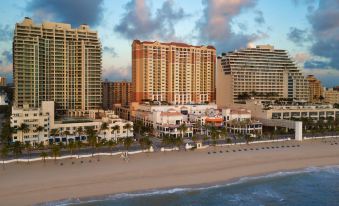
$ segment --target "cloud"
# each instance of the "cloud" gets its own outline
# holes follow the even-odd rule
[[[102,9],[103,0],[42,0],[32,0],[28,2],[26,9],[32,12],[34,20],[43,21],[47,20],[62,21],[77,26],[81,24],[88,24],[92,26],[98,25],[102,18],[103,7]]]
[[[119,23],[114,27],[114,31],[117,32],[127,39],[152,39],[171,40],[176,39],[174,25],[179,21],[183,19],[188,16],[182,8],[175,9],[173,0],[167,0],[163,3],[161,8],[156,10],[155,16],[152,15],[150,9],[144,0],[132,0],[125,5],[125,10],[126,10]]]
[[[328,69],[320,68],[315,68],[311,69],[305,69],[303,70],[306,76],[307,75],[313,75],[321,81],[324,86],[329,87],[337,86],[338,84],[338,82],[339,70],[327,68]]]
[[[0,41],[7,41],[11,40],[13,32],[13,29],[8,25],[0,25]]]
[[[118,55],[115,50],[115,48],[106,46],[104,46],[103,51],[104,52],[105,52],[110,55],[110,57],[114,58],[118,56]]]
[[[103,75],[104,79],[107,79],[112,81],[125,80],[131,80],[131,66],[124,66],[118,67],[114,66],[110,66],[110,67],[103,69]]]
[[[328,63],[323,61],[313,60],[309,60],[304,63],[304,67],[308,69],[319,69],[328,67]]]
[[[257,34],[251,34],[235,33],[232,30],[231,26],[233,19],[247,9],[253,8],[256,4],[257,1],[251,0],[234,0],[230,1],[216,0],[202,0],[204,6],[203,15],[196,23],[196,28],[198,32],[198,40],[202,43],[215,45],[219,51],[227,51],[246,46],[249,42],[253,42],[259,38]]]
[[[334,68],[339,70],[339,20],[339,0],[327,0],[325,1],[319,1],[319,6],[313,13],[309,14],[308,19],[311,25],[312,31],[312,35],[314,39],[314,43],[311,47],[311,51],[313,55],[326,59],[321,66]]]
[[[13,65],[11,64],[7,64],[9,65],[0,65],[0,74],[3,74],[1,75],[6,74],[12,74],[13,69],[12,71]]]
[[[312,57],[311,56],[310,54],[301,52],[301,53],[294,54],[296,55],[292,58],[299,64],[303,64],[308,60]]]
[[[1,53],[2,57],[2,58],[4,61],[2,62],[12,63],[12,52],[6,50]]]
[[[263,12],[259,10],[257,10],[255,11],[256,17],[254,19],[256,23],[261,25],[265,23],[265,18],[264,20]]]
[[[287,33],[287,38],[291,41],[295,43],[296,45],[301,46],[306,42],[310,41],[311,40],[311,36],[308,34],[308,30],[306,29],[301,29],[294,27],[290,27],[290,30],[288,34]]]

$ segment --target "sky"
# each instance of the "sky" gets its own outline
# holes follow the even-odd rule
[[[23,21],[24,17],[31,17],[35,23],[39,24],[46,21],[70,23],[74,28],[84,23],[90,25],[91,29],[97,30],[102,44],[103,52],[103,79],[114,80],[131,80],[131,44],[134,39],[169,42],[174,41],[197,45],[212,45],[217,47],[217,54],[260,44],[271,44],[276,48],[286,50],[299,66],[305,75],[312,74],[322,81],[324,86],[331,87],[339,84],[339,0],[6,0],[1,0],[0,5],[0,76],[6,76],[11,82],[12,76],[12,42],[15,23]]]

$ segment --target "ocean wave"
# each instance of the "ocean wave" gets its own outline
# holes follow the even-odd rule
[[[316,167],[309,167],[304,169],[291,171],[282,171],[268,174],[259,176],[242,177],[235,181],[210,186],[196,187],[180,187],[168,189],[161,189],[149,190],[142,192],[126,193],[122,193],[110,195],[103,196],[95,198],[86,198],[82,199],[76,198],[68,199],[57,201],[40,204],[38,205],[45,206],[60,206],[79,205],[87,203],[92,203],[104,201],[112,201],[122,199],[130,199],[138,197],[143,197],[160,195],[173,194],[194,191],[198,191],[214,189],[222,187],[226,187],[231,186],[248,183],[252,181],[288,176],[309,173],[317,173],[322,172],[332,174],[339,174],[339,165],[334,166]],[[266,196],[270,195],[278,197],[276,194],[267,193]]]

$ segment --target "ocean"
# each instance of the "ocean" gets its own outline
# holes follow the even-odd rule
[[[100,198],[96,198],[83,200],[75,199],[55,202],[44,204],[54,206],[66,206],[70,205],[83,206],[219,206],[223,205],[230,206],[286,206],[294,205],[299,206],[332,206],[339,205],[339,166],[315,168],[309,168],[298,171],[286,172],[279,172],[257,177],[244,177],[234,182],[204,187],[178,188],[159,190],[155,190],[137,193],[127,193],[104,196]]]

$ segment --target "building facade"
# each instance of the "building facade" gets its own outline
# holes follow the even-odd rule
[[[324,97],[323,96],[323,88],[321,84],[321,81],[314,77],[314,75],[308,75],[307,78],[306,78],[309,83],[309,102],[315,103],[318,102],[322,101]]]
[[[123,106],[128,106],[131,100],[131,82],[124,81],[118,82],[110,82],[106,81],[104,82],[103,83],[103,108],[106,109],[113,109],[113,105],[116,104],[120,104]]]
[[[199,117],[204,116],[212,118],[212,116],[207,116],[208,111],[217,109],[217,104],[195,105],[161,105],[139,104],[132,104],[133,110],[131,113],[131,118],[135,121],[141,121],[144,125],[153,127],[155,136],[162,136],[167,134],[173,136],[178,137],[182,135],[182,131],[179,130],[180,126],[184,124],[187,127],[186,136],[190,137],[193,135],[195,122],[198,121]]]
[[[225,53],[223,53],[221,57],[218,57],[216,81],[217,97],[217,104],[222,107],[229,106],[237,102],[253,97],[278,99],[281,98],[286,98],[305,101],[309,101],[309,90],[308,83],[299,69],[289,56],[285,50],[274,49],[274,47],[269,45],[261,45],[254,48],[248,48]]]
[[[54,106],[54,102],[50,101],[43,101],[40,108],[30,108],[27,104],[22,108],[18,108],[12,107],[11,126],[14,130],[13,137],[12,136],[13,142],[19,141],[24,143],[27,142],[34,144],[42,142],[45,144],[56,142],[57,143],[61,142],[66,143],[72,141],[87,141],[87,136],[85,131],[87,127],[91,127],[96,131],[99,138],[109,140],[116,140],[120,138],[133,137],[133,123],[121,119],[111,111],[95,110],[89,111],[87,118],[71,118],[55,121]],[[106,130],[101,127],[103,123],[107,124]],[[22,129],[22,124],[26,125],[26,129]],[[56,131],[53,137],[52,129]],[[125,126],[129,124],[130,128]],[[42,130],[37,129],[41,127]]]
[[[15,88],[14,95],[14,105],[19,108],[26,104],[30,107],[38,108],[42,101],[55,101],[57,111],[86,111],[100,108],[102,103],[102,93],[101,89],[102,83],[101,77],[102,61],[102,53],[101,44],[96,31],[91,31],[88,25],[82,25],[78,28],[71,28],[70,24],[47,22],[42,23],[42,25],[35,24],[31,19],[26,17],[21,23],[17,23],[14,31],[13,48],[13,79]]]
[[[215,102],[215,77],[216,49],[212,46],[194,46],[182,43],[169,43],[151,42],[135,40],[132,45],[132,92],[133,94],[132,101],[141,102],[145,100],[165,101],[174,104],[198,103],[205,102]]]
[[[308,118],[315,120],[331,118],[334,119],[339,118],[339,109],[335,109],[332,104],[306,104],[302,105],[293,103],[283,102],[279,104],[275,103],[275,101],[261,100],[250,100],[245,102],[247,104],[240,104],[234,105],[240,107],[244,107],[249,110],[250,110],[253,117],[260,120],[263,119],[268,119],[298,120]]]
[[[262,135],[262,124],[260,121],[252,119],[251,113],[249,110],[242,108],[237,109],[233,108],[226,108],[222,109],[222,115],[224,119],[227,130],[231,133],[236,134],[249,134],[255,137]]]
[[[335,90],[334,88],[329,88],[324,91],[324,102],[332,104],[339,104],[339,90]]]
[[[7,86],[7,79],[5,77],[1,77],[0,75],[0,86]]]

